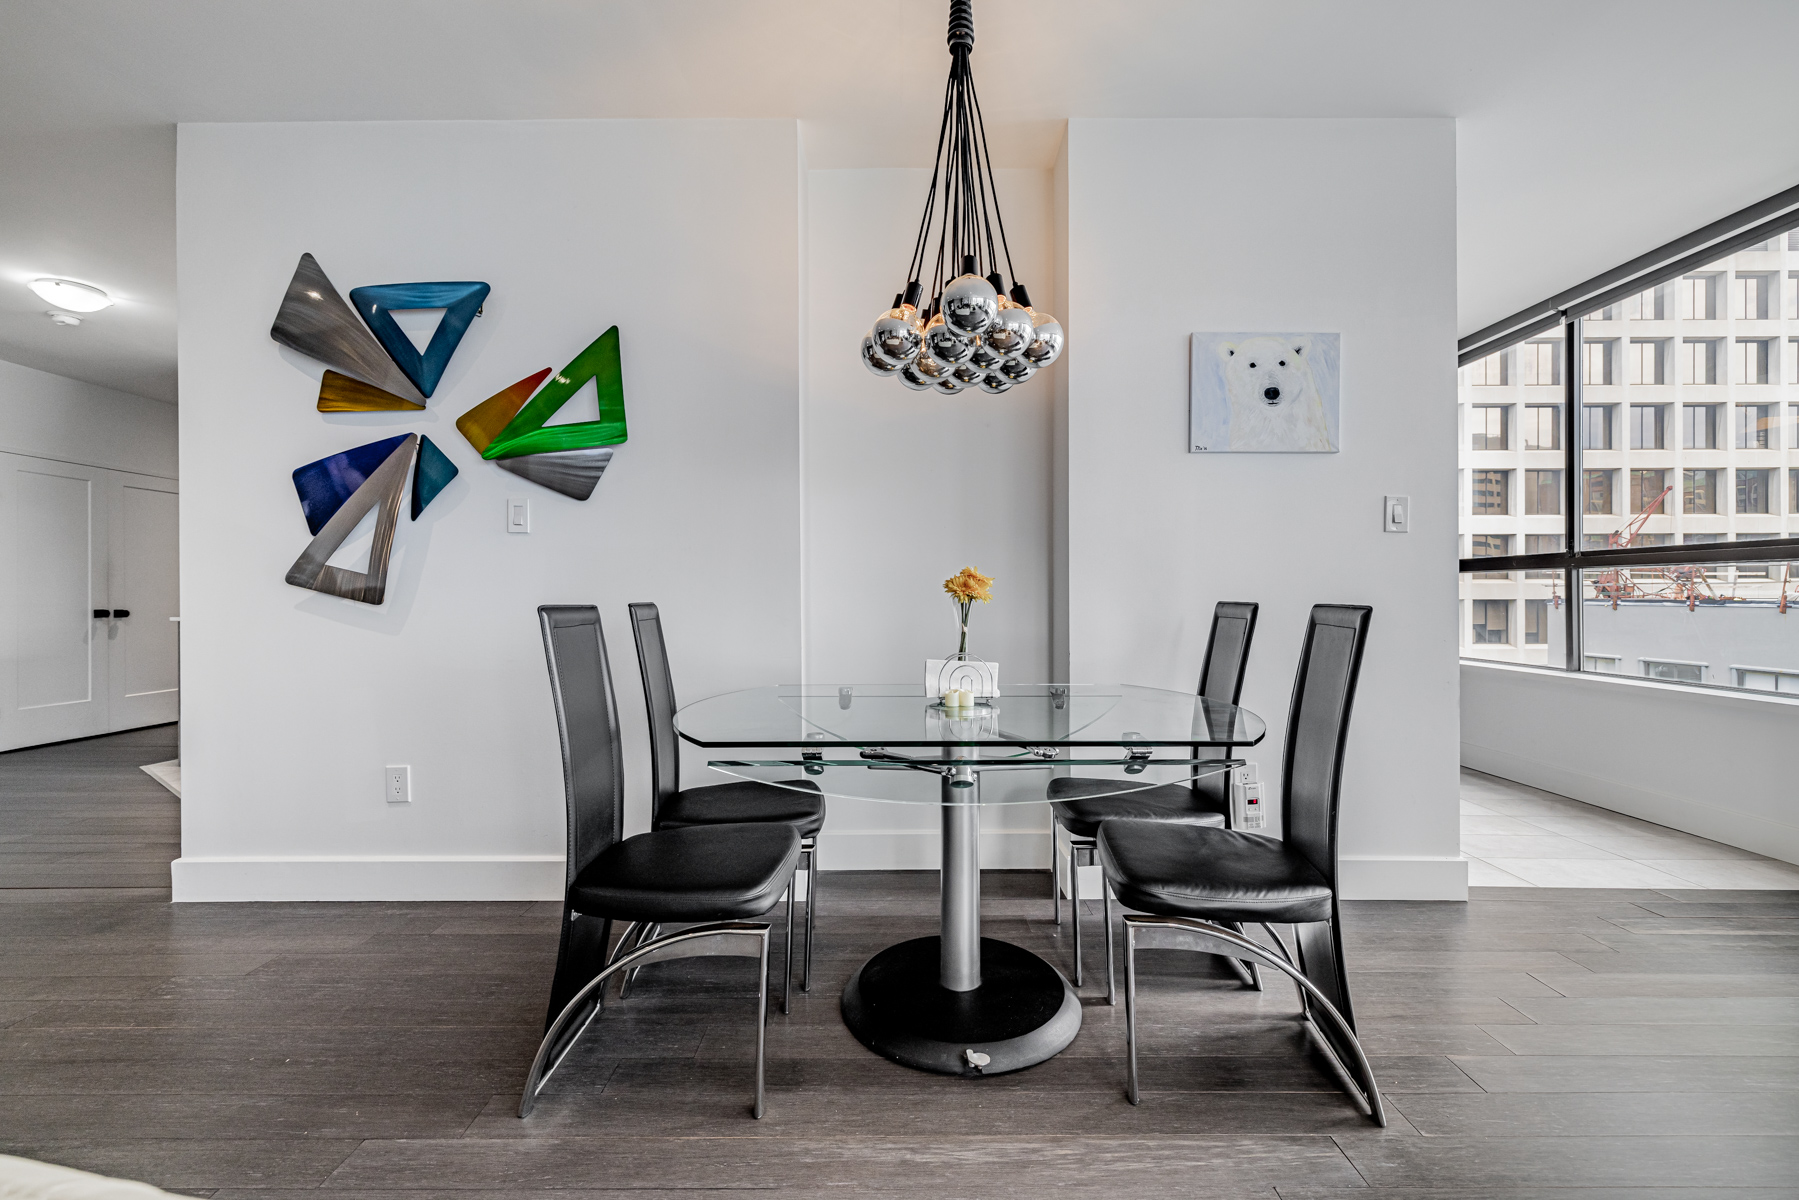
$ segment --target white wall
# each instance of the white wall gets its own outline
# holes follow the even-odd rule
[[[799,676],[798,237],[800,170],[794,121],[565,121],[183,125],[178,160],[182,494],[185,715],[183,856],[174,864],[175,899],[515,898],[560,896],[564,824],[560,762],[534,607],[542,603],[599,603],[606,623],[627,746],[628,832],[647,826],[647,738],[625,603],[647,598],[663,605],[677,685],[687,698]],[[301,252],[312,252],[338,287],[417,280],[484,279],[494,288],[424,414],[319,414],[314,408],[320,364],[277,347],[267,331]],[[289,476],[295,466],[367,441],[414,429],[432,436],[462,472],[417,523],[401,519],[385,606],[366,606],[287,586],[282,577],[309,539]],[[620,325],[630,434],[589,502],[575,502],[483,463],[454,428],[454,418],[490,394],[543,367],[560,367],[610,324]],[[379,789],[384,764],[412,764],[414,803],[389,807]],[[533,533],[508,536],[502,519],[507,496],[530,497]]]
[[[1790,750],[1799,720],[1799,702],[1584,673],[1570,674],[1502,665],[1465,662],[1461,666],[1461,756],[1468,767],[1789,862],[1799,863],[1799,823]]]
[[[1250,755],[1276,782],[1289,693],[1307,611],[1314,602],[1368,603],[1375,608],[1345,770],[1341,840],[1345,895],[1367,898],[1465,899],[1456,789],[1455,466],[1440,450],[1454,440],[1455,303],[1455,134],[1452,120],[1167,120],[1071,120],[1067,134],[1068,544],[1070,678],[1083,682],[1123,680],[1172,688],[1193,688],[1216,600],[1258,600],[1263,608],[1242,703],[1270,720],[1270,737]],[[1188,334],[1208,330],[1325,331],[1343,335],[1342,451],[1334,455],[1188,454]],[[1381,532],[1381,497],[1392,492],[1412,497],[1414,530],[1403,536]]]
[[[176,417],[175,406],[0,360],[0,451],[166,478],[177,478]],[[80,329],[66,330],[71,337],[81,337]]]
[[[919,682],[927,659],[956,650],[956,612],[940,583],[966,565],[995,577],[993,602],[976,606],[970,622],[970,651],[1000,664],[1003,683],[1048,680],[1050,669],[1052,403],[1058,367],[1002,395],[917,393],[867,372],[854,351],[869,325],[901,290],[931,172],[908,169],[810,170],[806,210],[808,299],[804,439],[806,538],[806,653],[809,682]],[[827,869],[936,868],[940,815],[934,804],[907,804],[834,799],[820,857]],[[1013,263],[1038,307],[1056,313],[1050,172],[1019,169],[996,172]],[[1048,814],[1040,803],[991,808],[984,814],[983,861],[989,868],[1046,866]],[[930,781],[908,775],[853,771],[831,781],[853,792],[936,800]],[[1003,794],[1041,796],[1047,774],[991,774],[981,782],[988,800]]]

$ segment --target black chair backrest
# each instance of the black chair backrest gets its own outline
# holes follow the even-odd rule
[[[1243,684],[1246,664],[1254,634],[1259,605],[1255,603],[1219,602],[1215,609],[1197,694],[1206,698],[1234,705],[1238,704]]]
[[[620,729],[598,609],[592,606],[552,605],[538,608],[550,676],[564,768],[567,827],[566,881],[569,886],[602,851],[622,838],[623,780]]]
[[[1288,723],[1283,766],[1282,813],[1284,842],[1304,855],[1335,889],[1337,876],[1337,831],[1340,785],[1348,728],[1371,611],[1367,606],[1317,605],[1311,611],[1297,672]]]
[[[652,785],[652,828],[656,821],[664,800],[675,795],[680,789],[680,748],[674,720],[677,705],[657,605],[640,601],[629,605],[645,697],[651,744]]]

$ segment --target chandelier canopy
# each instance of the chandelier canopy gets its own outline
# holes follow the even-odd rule
[[[873,374],[898,378],[907,388],[954,394],[972,389],[997,395],[1026,380],[1060,356],[1065,336],[1055,318],[1032,309],[1028,292],[1012,267],[983,120],[970,65],[974,36],[971,0],[951,0],[948,35],[951,60],[934,169],[903,292],[894,297],[893,307],[877,319],[861,342],[861,359]],[[929,279],[929,301],[921,306]],[[933,228],[936,232],[934,256],[931,250]]]

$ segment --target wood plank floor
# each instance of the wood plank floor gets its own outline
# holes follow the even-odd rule
[[[886,943],[933,929],[936,878],[919,874],[827,874],[822,886],[815,988],[771,1021],[768,1118],[750,1120],[751,981],[740,959],[652,968],[628,1002],[610,1006],[528,1122],[512,1115],[541,1019],[555,943],[555,907],[547,904],[169,905],[166,866],[178,843],[177,802],[136,767],[173,755],[172,729],[0,755],[0,1149],[205,1195],[272,1200],[318,1191],[345,1200],[488,1200],[553,1192],[562,1200],[752,1191],[795,1197],[1348,1197],[1460,1200],[1799,1199],[1799,895],[1789,892],[1480,889],[1469,904],[1351,903],[1346,920],[1358,1016],[1390,1105],[1389,1130],[1361,1118],[1302,1044],[1289,986],[1250,993],[1204,957],[1153,953],[1143,956],[1143,1106],[1122,1099],[1122,1017],[1090,975],[1084,1031],[1069,1052],[1031,1071],[977,1082],[926,1076],[871,1057],[844,1032],[837,993],[856,964]],[[1043,875],[988,873],[986,929],[1067,963],[1067,940],[1050,921]]]

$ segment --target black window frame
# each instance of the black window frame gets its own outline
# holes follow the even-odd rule
[[[1560,571],[1566,596],[1579,596],[1580,571],[1639,565],[1697,565],[1799,560],[1799,537],[1747,541],[1594,549],[1583,549],[1585,504],[1584,435],[1585,316],[1702,270],[1728,256],[1799,229],[1799,186],[1768,197],[1472,333],[1458,342],[1458,366],[1554,333],[1561,338],[1562,444],[1564,548],[1561,552],[1460,560],[1459,571]],[[1586,671],[1580,603],[1561,605],[1566,621],[1566,672]],[[1770,511],[1781,489],[1770,471]],[[1775,381],[1777,368],[1771,360],[1769,379]],[[1728,306],[1728,298],[1713,296],[1713,302]]]

